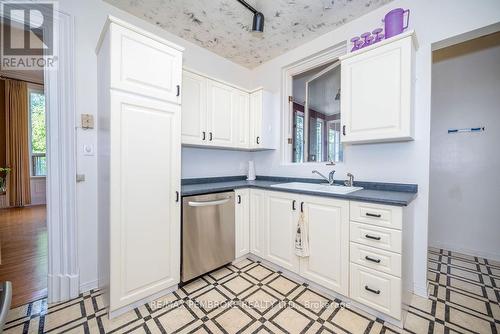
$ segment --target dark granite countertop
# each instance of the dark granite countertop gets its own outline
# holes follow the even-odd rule
[[[307,182],[318,183],[317,179],[305,179],[270,177],[259,177],[254,181],[247,181],[242,177],[238,176],[236,177],[231,177],[195,179],[184,179],[181,192],[182,196],[187,196],[204,194],[216,192],[229,191],[236,189],[247,188],[254,188],[275,191],[334,198],[399,206],[408,206],[416,197],[418,188],[417,185],[407,184],[380,183],[368,182],[355,182],[354,186],[360,186],[365,188],[345,195],[311,191],[295,190],[272,187],[272,185],[290,182]]]

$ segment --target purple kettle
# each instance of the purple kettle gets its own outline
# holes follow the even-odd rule
[[[403,8],[397,8],[392,10],[386,14],[384,19],[385,27],[385,37],[386,39],[397,35],[403,32],[408,27],[409,23],[409,18],[410,10],[408,9],[404,10]],[[404,25],[404,17],[406,13],[407,15],[406,25]]]

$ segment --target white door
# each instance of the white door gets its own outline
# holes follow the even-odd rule
[[[263,105],[263,90],[258,90],[250,94],[250,148],[258,148],[262,147],[263,138],[262,131]]]
[[[167,44],[167,41],[160,42],[144,35],[118,25],[112,24],[111,29],[113,36],[111,40],[111,52],[113,61],[111,63],[111,88],[123,90],[179,104],[181,103],[180,93],[182,76],[182,52],[174,47]]]
[[[265,224],[266,193],[265,191],[254,189],[250,189],[250,252],[254,254],[263,258],[265,254],[265,229],[264,222]]]
[[[249,100],[249,93],[236,89],[234,89],[232,95],[232,105],[234,117],[234,123],[233,128],[235,132],[235,146],[239,148],[249,148],[250,130],[250,123]]]
[[[304,277],[336,292],[346,295],[348,294],[349,274],[349,201],[307,196],[302,198],[304,205],[304,215],[309,227],[309,238],[310,256],[305,258],[301,258],[300,267],[300,274]]]
[[[239,189],[235,191],[235,253],[236,251],[235,257],[238,258],[247,255],[250,251],[250,189]]]
[[[215,146],[225,146],[230,147],[234,145],[234,130],[233,132],[234,117],[231,100],[233,89],[228,86],[209,79],[207,79],[207,99],[208,143]]]
[[[206,124],[207,98],[206,91],[207,79],[204,77],[188,71],[183,71],[183,84],[182,89],[183,93],[182,112],[182,144],[202,145],[208,141]]]
[[[181,106],[122,92],[111,91],[110,167],[110,247],[110,310],[112,311],[140,300],[178,284],[180,277],[180,206],[179,202],[181,146],[180,139]]]
[[[295,254],[295,240],[299,206],[300,206],[296,196],[292,194],[276,192],[267,192],[267,198],[265,222],[266,250],[265,259],[266,259],[290,271],[295,272],[299,272],[299,259]]]
[[[341,62],[341,85],[342,89],[341,108],[341,114],[343,138],[343,143],[356,143],[397,140],[408,140],[412,139],[412,63],[413,56],[412,37],[408,37],[379,47],[347,58]]]

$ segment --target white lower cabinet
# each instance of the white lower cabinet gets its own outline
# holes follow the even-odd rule
[[[250,189],[239,189],[235,191],[235,257],[238,258],[244,256],[250,252]]]
[[[264,224],[265,222],[266,200],[266,192],[262,190],[254,189],[250,189],[250,253],[251,253],[263,258],[265,257],[265,243],[264,234],[265,228]]]
[[[350,277],[350,297],[359,302],[389,315],[397,319],[401,319],[401,301],[402,294],[401,283],[401,279],[375,270],[354,264],[351,264]]]
[[[409,221],[403,229],[403,208],[377,204],[362,203],[324,197],[300,195],[285,192],[249,189],[249,251],[253,254],[300,276],[329,290],[349,297],[353,300],[388,315],[397,320],[403,320],[402,306],[412,284],[409,271],[412,266],[411,245],[404,247],[403,240],[411,240],[412,228]],[[298,257],[295,253],[295,241],[298,221],[302,212],[309,231],[309,257]],[[244,237],[244,233],[237,233],[237,258],[242,256],[245,249],[244,243],[238,240]],[[236,210],[237,230],[246,223],[240,216],[246,205],[242,204]],[[241,191],[237,189],[236,194],[241,195]],[[243,193],[242,202],[246,199]]]
[[[298,202],[297,197],[292,194],[276,192],[268,192],[266,200],[266,213],[264,219],[265,230],[266,250],[264,258],[292,272],[299,272],[299,259],[295,254],[295,240],[298,215]]]
[[[339,293],[348,295],[349,265],[349,202],[344,200],[338,200],[326,198],[312,197],[305,197],[303,200],[304,215],[309,227],[309,234],[310,256],[300,260],[300,275],[325,287]]]

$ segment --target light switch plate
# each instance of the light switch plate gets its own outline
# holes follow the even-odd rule
[[[92,114],[81,114],[81,125],[82,129],[93,129],[94,127],[94,118]]]

